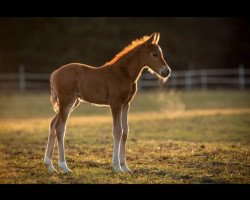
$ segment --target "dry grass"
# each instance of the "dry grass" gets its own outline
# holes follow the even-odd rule
[[[172,92],[164,93],[143,93],[137,95],[132,105],[129,117],[130,121],[130,133],[127,146],[127,158],[130,168],[134,170],[134,174],[117,174],[113,172],[111,164],[112,149],[111,116],[108,108],[97,108],[84,103],[70,116],[66,137],[66,152],[68,164],[75,173],[69,175],[59,174],[48,174],[43,163],[43,157],[46,145],[48,132],[48,125],[53,114],[49,101],[48,94],[0,94],[0,183],[250,183],[250,160],[249,156],[250,134],[250,92],[225,91],[205,92],[194,91],[181,93]],[[55,148],[54,163],[56,167],[57,160],[57,148]]]

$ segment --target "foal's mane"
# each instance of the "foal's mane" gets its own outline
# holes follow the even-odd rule
[[[142,44],[148,40],[150,36],[143,36],[142,38],[133,40],[133,41],[120,52],[117,54],[116,55],[113,59],[105,64],[106,65],[111,65],[115,63],[121,58],[126,55],[138,46]]]

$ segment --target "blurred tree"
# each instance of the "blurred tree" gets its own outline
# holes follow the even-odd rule
[[[144,35],[148,35],[156,31],[161,33],[161,37],[160,44],[164,52],[167,61],[173,69],[200,68],[235,67],[240,63],[244,63],[246,67],[250,67],[250,57],[249,20],[245,18],[195,18],[191,17],[185,18],[181,17],[173,18],[159,18],[121,17],[117,18],[107,17],[70,17],[50,18],[46,17],[26,18],[16,18],[0,18],[0,72],[16,72],[20,63],[24,64],[27,71],[34,72],[49,72],[61,66],[70,62],[80,62],[95,66],[99,66],[110,60],[114,56],[133,40]]]

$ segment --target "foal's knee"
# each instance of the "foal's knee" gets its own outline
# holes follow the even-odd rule
[[[120,128],[116,128],[114,129],[113,130],[113,134],[115,138],[119,138],[119,140],[122,136],[122,129]]]
[[[60,125],[56,125],[55,127],[57,138],[59,141],[63,139],[64,137],[65,127]]]
[[[126,142],[127,138],[127,134],[129,133],[123,131],[121,140],[125,142]]]

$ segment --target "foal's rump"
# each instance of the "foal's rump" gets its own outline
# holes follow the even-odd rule
[[[66,104],[70,104],[71,102],[75,102],[77,98],[90,103],[98,105],[108,105],[108,80],[112,74],[106,68],[98,67],[93,67],[83,64],[76,63],[72,63],[61,67],[52,73],[50,81],[51,83],[51,100],[54,110],[58,113],[59,105]]]
[[[77,97],[78,92],[77,89],[77,84],[78,78],[82,71],[84,70],[82,64],[74,63],[70,63],[72,64],[65,65],[54,71],[51,75],[50,79],[51,93],[51,97],[50,97],[53,108],[55,112],[58,112],[59,107],[59,103],[61,103],[73,100],[74,101]]]

